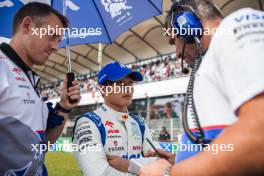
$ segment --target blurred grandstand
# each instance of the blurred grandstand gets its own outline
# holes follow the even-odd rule
[[[161,81],[167,79],[184,76],[183,75],[181,65],[181,60],[175,58],[175,55],[171,54],[172,55],[167,55],[162,57],[156,58],[147,59],[147,60],[134,63],[128,64],[128,67],[134,70],[138,71],[143,75],[144,79],[142,83],[157,81]],[[97,90],[97,72],[92,72],[88,74],[79,75],[75,78],[80,82],[81,89],[81,92],[96,92]],[[46,84],[41,84],[40,87],[41,95],[50,99],[59,97],[61,95],[61,91],[60,91],[63,81],[62,79],[55,82],[53,82]],[[188,67],[186,63],[184,62],[185,67]]]

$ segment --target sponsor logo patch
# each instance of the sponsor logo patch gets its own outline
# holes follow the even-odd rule
[[[123,151],[124,149],[124,147],[111,147],[113,148],[108,148],[109,153],[110,152],[117,151]]]
[[[114,123],[110,121],[106,121],[105,124],[105,126],[109,126],[109,127],[113,128]]]
[[[28,93],[26,94],[27,98],[23,100],[24,102],[24,104],[35,104],[35,100],[31,99],[31,97],[30,93]]]
[[[80,140],[79,144],[82,144],[87,142],[92,141],[92,136],[87,136],[89,137],[86,137]]]
[[[91,130],[85,130],[87,131],[80,132],[77,136],[77,138],[76,136],[77,140],[83,136],[86,135],[91,135],[92,134]]]
[[[132,149],[135,150],[141,150],[141,146],[133,146]]]
[[[119,135],[111,135],[107,136],[109,139],[121,138],[121,136]]]
[[[130,154],[132,155],[124,154],[126,155],[122,155],[122,159],[123,158],[127,160],[130,159],[135,159],[143,157],[142,156],[142,154]]]
[[[18,85],[19,88],[30,89],[30,87],[26,85]]]
[[[108,132],[108,134],[119,134],[121,132],[119,130],[115,129],[110,129],[106,132]]]

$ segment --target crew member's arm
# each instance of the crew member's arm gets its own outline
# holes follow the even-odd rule
[[[69,110],[71,110],[76,107],[79,103],[81,98],[80,93],[80,87],[78,83],[78,81],[74,80],[73,82],[73,86],[69,88],[69,92],[67,89],[67,78],[64,79],[61,98],[59,103],[62,108]],[[46,141],[50,141],[50,143],[54,143],[60,135],[64,127],[66,121],[69,117],[69,113],[61,112],[63,111],[58,110],[58,115],[62,116],[64,119],[61,125],[57,126],[54,128],[47,128],[46,133]],[[73,104],[69,103],[69,101],[68,97],[69,95],[72,99],[76,99],[78,100],[77,102]]]
[[[219,146],[222,144],[233,144],[233,151],[229,152],[223,152],[219,151],[219,153],[215,155],[210,152],[203,152],[192,158],[175,165],[172,169],[171,175],[213,175],[217,176],[228,175],[264,175],[264,158],[262,154],[264,153],[263,143],[264,135],[263,131],[264,121],[264,93],[263,93],[242,105],[239,111],[239,120],[233,125],[225,130],[212,144],[219,144]]]
[[[80,149],[79,151],[74,153],[77,159],[79,164],[82,171],[85,176],[132,176],[133,174],[128,173],[119,171],[110,166],[107,160],[106,155],[104,148],[102,144],[101,137],[100,133],[96,125],[91,121],[85,117],[81,117],[76,123],[76,127],[75,130],[74,139],[73,143],[79,147]]]

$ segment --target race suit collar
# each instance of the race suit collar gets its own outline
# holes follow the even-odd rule
[[[128,119],[129,115],[128,114],[128,110],[126,113],[120,112],[117,111],[113,109],[105,104],[103,104],[102,106],[101,104],[101,108],[100,106],[101,110],[102,110],[110,116],[116,118],[121,121],[126,121]]]

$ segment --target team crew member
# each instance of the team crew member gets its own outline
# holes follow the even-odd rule
[[[102,68],[98,75],[98,82],[101,87],[101,92],[105,103],[93,112],[89,112],[78,118],[75,125],[73,142],[80,146],[80,151],[75,153],[79,164],[85,176],[92,176],[96,175],[101,176],[117,176],[132,175],[138,173],[139,167],[138,163],[142,165],[150,162],[156,160],[156,157],[143,158],[142,154],[148,155],[153,150],[146,140],[147,137],[152,142],[152,137],[149,129],[142,118],[128,112],[128,106],[132,103],[133,93],[133,86],[135,81],[142,81],[142,75],[138,72],[132,71],[124,65],[117,62],[113,62]],[[174,160],[173,156],[167,153],[167,158]],[[120,88],[121,92],[115,91],[114,90]],[[112,88],[111,93],[109,88]]]
[[[193,89],[193,98],[199,122],[204,134],[204,141],[195,141],[207,144],[203,152],[187,151],[179,152],[176,157],[179,162],[171,167],[168,162],[164,160],[160,160],[141,168],[139,176],[155,176],[170,175],[174,176],[189,175],[211,175],[215,176],[226,175],[264,175],[264,147],[264,135],[263,131],[264,121],[264,71],[263,67],[264,63],[264,36],[262,32],[264,25],[264,12],[248,8],[239,10],[231,14],[222,20],[221,13],[208,0],[188,0],[175,5],[173,9],[172,22],[174,27],[185,26],[187,23],[195,26],[201,26],[198,21],[201,21],[204,31],[209,29],[212,31],[217,28],[215,35],[205,35],[199,36],[202,47],[202,52],[206,53],[202,59],[201,65],[195,75],[195,79]],[[184,45],[189,46],[187,42],[193,35],[175,37],[175,43],[177,47],[176,55],[184,55],[181,49]],[[193,143],[190,137],[185,133],[182,139],[182,144],[189,144]],[[187,116],[190,129],[197,128],[193,123],[193,116]],[[209,146],[208,140],[212,140]],[[218,153],[214,152],[217,147]],[[190,56],[194,53],[188,53]]]
[[[44,153],[40,151],[39,144],[56,141],[62,130],[71,110],[77,105],[80,99],[79,84],[74,80],[73,85],[67,92],[67,80],[65,80],[61,98],[55,109],[52,108],[51,104],[48,105],[42,101],[37,86],[40,78],[31,69],[33,65],[44,65],[51,53],[57,50],[62,36],[57,35],[49,36],[48,35],[40,37],[36,35],[32,35],[32,28],[49,26],[55,28],[56,24],[60,28],[67,27],[67,19],[49,6],[45,4],[37,3],[29,3],[21,8],[16,14],[14,18],[13,27],[14,34],[12,39],[10,45],[4,43],[0,45],[0,147],[0,175],[21,175],[25,176],[42,175],[46,175],[45,168],[43,172]],[[78,100],[75,104],[69,104],[68,96]]]

